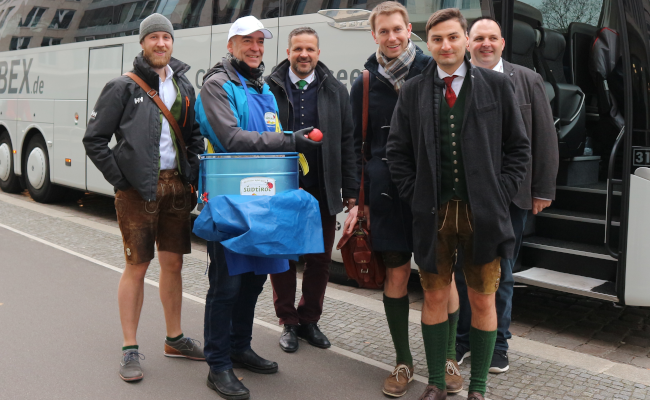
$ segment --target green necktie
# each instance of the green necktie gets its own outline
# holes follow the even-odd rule
[[[299,80],[297,83],[298,88],[301,90],[305,89],[304,88],[308,83],[304,80]]]

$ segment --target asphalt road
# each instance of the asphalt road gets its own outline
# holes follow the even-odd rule
[[[145,285],[145,299],[138,337],[141,352],[147,357],[142,363],[145,377],[140,383],[124,383],[118,375],[120,357],[121,335],[116,297],[119,273],[4,229],[0,228],[0,385],[0,399],[186,399],[214,399],[219,397],[205,385],[208,367],[202,362],[163,357],[164,322],[162,309],[155,286]],[[277,345],[278,333],[267,328],[255,326],[253,346],[258,353],[279,363],[280,369],[276,375],[257,375],[244,370],[235,370],[250,390],[254,399],[382,399],[380,385],[387,373],[381,369],[330,351],[317,349],[302,342],[300,350],[294,354],[285,354]],[[183,326],[185,335],[202,341],[204,305],[184,298],[183,311]],[[417,399],[424,389],[424,385],[414,381],[405,399]]]

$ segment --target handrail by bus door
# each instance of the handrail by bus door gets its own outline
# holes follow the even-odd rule
[[[612,250],[611,241],[610,243],[611,234],[612,214],[613,192],[613,185],[623,185],[623,179],[614,179],[613,177],[616,155],[625,131],[625,127],[623,127],[620,132],[613,146],[609,160],[607,181],[606,206],[605,242],[606,248],[610,256],[617,260],[619,259],[619,253]]]

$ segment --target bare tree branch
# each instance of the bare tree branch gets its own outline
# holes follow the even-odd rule
[[[602,5],[602,0],[544,0],[540,8],[544,19],[544,26],[562,32],[567,32],[570,23],[575,22],[580,22],[592,25],[597,25]]]

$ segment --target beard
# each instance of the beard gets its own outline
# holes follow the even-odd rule
[[[302,74],[306,75],[310,75],[315,68],[315,66],[311,59],[298,59],[296,63],[291,66],[295,69],[294,70]],[[300,62],[304,62],[305,61],[309,61],[309,65],[305,67],[301,66]]]
[[[154,49],[149,51],[145,50],[143,52],[143,57],[150,66],[155,69],[164,68],[169,62],[171,58],[171,52],[166,52],[164,56],[161,57],[154,54]]]

